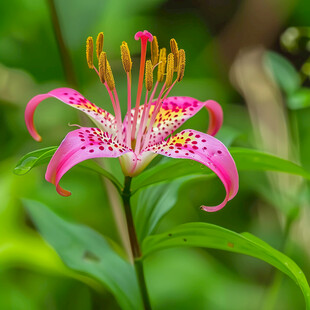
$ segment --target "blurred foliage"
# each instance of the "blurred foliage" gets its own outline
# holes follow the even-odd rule
[[[14,166],[23,155],[36,149],[59,144],[70,128],[67,124],[81,123],[80,114],[51,98],[39,106],[35,116],[35,123],[44,140],[40,145],[31,139],[25,127],[23,114],[27,101],[33,96],[61,86],[70,86],[66,80],[47,2],[36,0],[0,1],[1,18],[0,23],[0,202],[0,309],[24,310],[49,309],[118,309],[115,298],[103,287],[88,277],[69,270],[62,262],[54,250],[41,239],[23,206],[22,199],[27,198],[47,205],[62,218],[88,226],[116,242],[120,243],[106,189],[98,175],[76,167],[63,178],[63,184],[72,190],[73,195],[66,198],[59,196],[52,185],[44,180],[45,166],[40,166],[21,177],[13,174]],[[192,96],[201,100],[214,99],[222,104],[225,117],[224,127],[217,136],[228,145],[256,148],[255,135],[244,99],[230,83],[227,61],[219,47],[221,34],[229,29],[232,19],[242,12],[245,1],[229,1],[201,0],[189,1],[161,0],[141,1],[112,0],[66,1],[54,0],[61,28],[72,61],[79,91],[96,104],[111,111],[108,97],[94,72],[88,69],[85,59],[85,40],[88,35],[96,35],[100,30],[105,32],[105,45],[114,73],[122,107],[126,108],[126,82],[119,54],[119,46],[123,40],[127,41],[133,56],[133,85],[137,84],[139,46],[133,38],[135,31],[146,29],[157,35],[160,46],[169,46],[169,38],[174,37],[187,54],[187,66],[184,80],[174,88],[172,94]],[[261,309],[273,279],[273,270],[264,263],[254,258],[217,251],[193,249],[165,249],[146,260],[147,283],[154,296],[154,309],[176,309],[255,310]],[[200,212],[199,205],[217,203],[224,193],[222,185],[213,178],[192,179],[169,201],[171,209],[159,224],[157,231],[163,232],[179,224],[195,221],[205,222],[218,225],[237,232],[247,231],[261,238],[278,250],[288,249],[288,254],[301,268],[308,279],[310,275],[309,228],[309,194],[306,188],[294,194],[297,202],[294,206],[301,209],[300,220],[294,226],[288,242],[284,247],[284,214],[281,208],[281,203],[264,172],[240,171],[240,193],[219,213]],[[295,0],[269,46],[274,52],[266,54],[264,65],[279,89],[288,108],[285,111],[292,141],[291,149],[297,150],[296,161],[310,172],[309,79],[300,74],[300,69],[310,56],[303,39],[298,49],[292,54],[280,47],[281,32],[291,27],[309,27],[310,5],[309,0]],[[285,277],[280,288],[275,309],[304,309],[303,295],[293,281]],[[207,129],[207,111],[202,111],[182,127],[203,131]],[[116,160],[106,160],[104,166],[115,176],[120,178],[121,174]],[[270,13],[279,12],[281,4],[275,4]],[[252,10],[250,18],[254,19],[259,10]],[[143,200],[137,206],[138,211],[143,209]],[[246,28],[239,28],[239,33],[246,33]],[[225,51],[230,51],[232,46],[224,46]],[[147,189],[142,195],[148,195]]]

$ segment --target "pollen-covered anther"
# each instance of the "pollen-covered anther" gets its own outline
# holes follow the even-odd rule
[[[174,68],[174,57],[173,53],[170,53],[168,56],[167,65],[166,82],[166,86],[167,88],[171,86],[173,78]]]
[[[158,63],[159,57],[159,52],[158,41],[156,36],[153,36],[153,41],[151,43],[151,58],[153,66],[154,66]]]
[[[147,60],[146,62],[145,77],[145,86],[148,91],[150,91],[152,89],[153,83],[153,73],[152,62],[151,60]]]
[[[115,87],[115,82],[114,77],[112,71],[112,70],[108,61],[107,59],[106,62],[106,72],[105,76],[107,84],[110,90],[113,91]]]
[[[121,49],[121,56],[123,65],[125,72],[130,72],[132,68],[132,63],[130,53],[128,46],[126,42],[122,42]]]
[[[99,77],[101,82],[104,83],[105,83],[106,78],[107,64],[107,59],[106,54],[105,52],[101,52],[99,58]]]
[[[179,50],[179,61],[178,70],[177,81],[179,82],[183,79],[185,70],[185,66],[186,58],[184,49],[180,49],[182,50]]]
[[[103,32],[100,32],[97,37],[96,44],[96,52],[98,60],[99,60],[100,55],[103,49],[103,46],[104,36]]]
[[[93,69],[93,39],[90,35],[87,39],[86,44],[86,56],[88,67],[91,69]]]
[[[171,39],[170,42],[170,46],[172,54],[173,52],[174,58],[174,70],[176,73],[178,69],[179,57],[179,52],[177,43],[175,39]]]
[[[157,77],[158,82],[162,82],[165,74],[166,68],[167,59],[166,56],[166,48],[162,48],[161,50],[160,48],[159,61]]]

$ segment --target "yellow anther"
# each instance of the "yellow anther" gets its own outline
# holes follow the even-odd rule
[[[174,71],[176,72],[178,69],[179,56],[179,52],[177,43],[175,39],[171,39],[170,42],[171,52],[173,53],[174,57]]]
[[[106,77],[107,64],[107,60],[106,53],[102,51],[99,57],[99,76],[102,83],[105,83]]]
[[[159,52],[158,41],[156,36],[153,36],[153,41],[151,43],[151,58],[153,66],[155,66],[158,62],[159,56]]]
[[[88,37],[86,43],[86,53],[87,63],[90,69],[93,69],[93,39],[92,37]]]
[[[173,53],[170,53],[168,56],[167,65],[166,82],[166,86],[167,88],[171,86],[173,78],[174,68],[174,57]]]
[[[184,49],[180,49],[182,50],[179,50],[179,61],[178,70],[177,81],[179,82],[183,79],[184,75],[185,67],[186,58]]]
[[[98,60],[99,60],[100,55],[103,49],[103,46],[104,36],[103,32],[100,32],[97,37],[96,44],[96,52]]]
[[[145,86],[148,91],[150,91],[152,89],[153,83],[153,68],[151,59],[146,61],[145,74]]]
[[[113,91],[115,87],[115,82],[113,74],[109,63],[107,59],[106,62],[106,72],[105,76],[107,84],[110,90]]]
[[[166,54],[166,50],[167,49],[164,48],[160,49],[159,60],[158,70],[157,79],[160,82],[162,82],[165,74],[166,68],[166,61],[167,63]]]
[[[126,42],[122,42],[121,49],[121,56],[123,65],[125,72],[130,72],[132,68],[132,63],[130,53],[128,46]]]

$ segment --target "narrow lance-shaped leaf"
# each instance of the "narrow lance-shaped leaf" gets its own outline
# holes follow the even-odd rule
[[[19,175],[23,175],[29,172],[32,168],[42,164],[46,163],[50,160],[57,149],[56,145],[51,147],[44,148],[30,152],[23,156],[18,162],[16,166],[13,170],[15,174]]]
[[[310,173],[305,170],[304,168],[290,161],[277,157],[276,156],[253,149],[232,147],[229,150],[235,161],[238,171],[275,171],[288,173],[301,176],[307,179],[310,179]],[[175,160],[168,160],[146,171],[134,179],[132,189],[133,193],[142,188],[143,187],[169,180],[171,180],[188,175],[197,175],[212,174],[211,170],[199,163],[191,161],[186,159],[182,160]]]
[[[138,285],[133,265],[124,259],[115,251],[116,245],[114,245],[103,236],[86,226],[70,223],[61,218],[44,205],[36,201],[28,200],[24,200],[25,204],[32,219],[45,240],[53,247],[67,266],[72,269],[91,276],[105,285],[112,293],[122,308],[130,310],[142,309],[142,304],[139,292]]]
[[[293,279],[303,292],[307,308],[310,309],[310,289],[304,274],[300,268],[287,256],[276,250],[266,243],[258,238],[248,233],[243,233],[239,234],[224,228],[211,224],[195,222],[181,225],[165,233],[160,234],[147,237],[144,241],[142,249],[145,257],[150,255],[159,250],[174,247],[185,246],[210,248],[224,250],[232,252],[244,254],[258,258],[272,265]]]
[[[151,234],[156,228],[163,217],[173,208],[177,201],[178,197],[178,193],[183,184],[192,179],[197,177],[195,176],[187,176],[174,181],[175,182],[157,184],[144,189],[139,192],[140,193],[133,198],[134,214],[134,218],[136,227],[136,231],[138,236],[139,241],[141,241],[147,236]]]

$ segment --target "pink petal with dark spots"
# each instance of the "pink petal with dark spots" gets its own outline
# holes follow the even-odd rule
[[[212,136],[194,130],[190,130],[185,130],[158,145],[146,149],[145,152],[149,151],[169,157],[176,158],[181,158],[194,160],[201,163],[209,168],[214,172],[215,172],[222,182],[226,191],[226,195],[224,201],[216,207],[202,206],[202,209],[209,212],[217,211],[224,207],[228,201],[232,199],[238,193],[239,181],[238,174],[235,163],[226,147],[218,140]]]
[[[55,185],[58,193],[64,196],[70,196],[70,192],[60,187],[59,182],[63,175],[70,169],[77,164],[87,159],[105,157],[118,157],[129,152],[132,152],[132,150],[124,146],[117,143],[107,132],[103,132],[97,128],[92,128],[82,127],[82,128],[69,132],[58,148],[48,165],[45,177],[47,181]]]
[[[52,97],[56,98],[73,107],[82,111],[91,117],[95,124],[101,129],[110,133],[115,133],[116,129],[114,116],[108,112],[100,108],[86,99],[81,94],[74,90],[69,88],[59,88],[51,91],[46,94],[41,94],[34,97],[28,102],[25,112],[25,117],[26,125],[28,130],[31,135],[35,140],[40,141],[41,139],[40,135],[37,132],[34,125],[33,118],[35,110],[39,103],[45,99]]]
[[[218,132],[222,125],[223,121],[223,112],[221,107],[217,102],[210,100],[203,102],[197,100],[197,99],[189,97],[169,97],[165,99],[153,125],[151,136],[148,146],[155,144],[162,141],[176,130],[190,118],[200,111],[204,107],[206,107],[209,113],[209,125],[207,133],[213,136]],[[136,137],[137,134],[144,106],[143,104],[139,109],[137,121]],[[151,106],[147,124],[148,124],[154,111],[155,101],[154,101]],[[134,113],[134,109],[131,110],[131,121],[133,121]],[[123,124],[125,129],[127,123],[127,118],[126,116]]]

